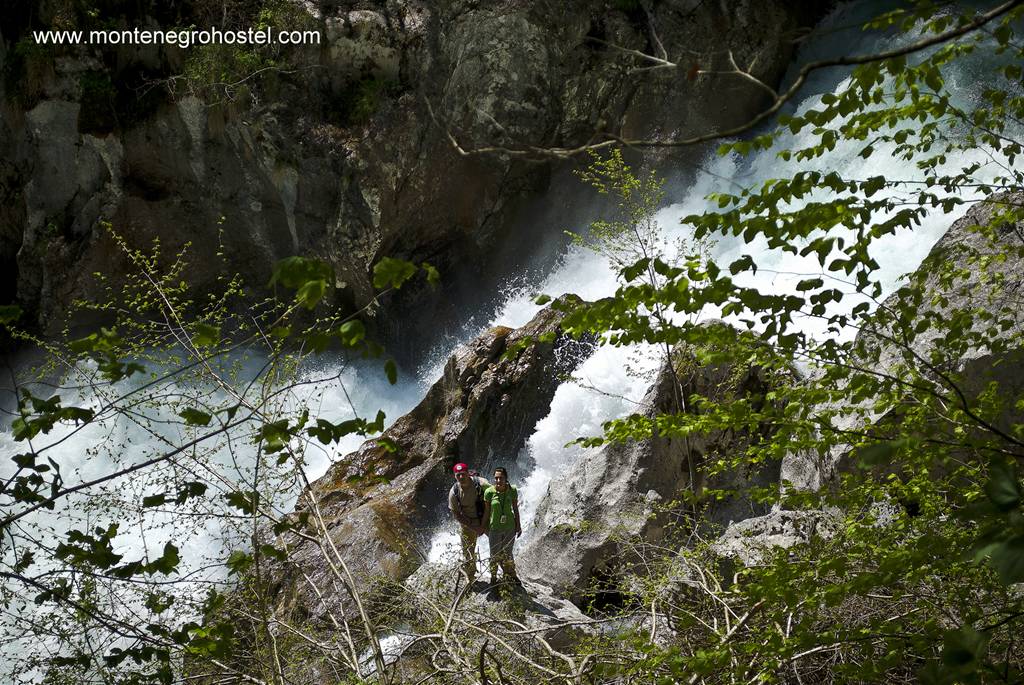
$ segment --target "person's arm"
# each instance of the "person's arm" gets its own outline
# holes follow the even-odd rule
[[[454,494],[454,491],[450,491],[448,500],[449,508],[454,519],[461,525],[468,528],[469,523],[464,514]]]
[[[489,498],[487,498],[485,490],[484,497],[484,505],[482,525],[482,530],[485,535],[489,532],[489,522],[491,514],[491,503]]]
[[[513,500],[513,506],[515,519],[516,531],[516,537],[520,537],[522,533],[520,513],[518,503],[518,493],[517,491],[516,496]]]

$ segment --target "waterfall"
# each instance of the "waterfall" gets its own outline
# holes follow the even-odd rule
[[[519,487],[526,530],[549,483],[577,465],[585,449],[565,444],[577,437],[600,434],[602,422],[634,412],[660,362],[655,349],[603,347],[576,370],[573,382],[563,384],[555,394],[549,414],[539,422],[520,455],[508,455],[511,481]],[[224,558],[226,550],[246,544],[237,529],[190,503],[193,528],[184,536],[176,508],[140,511],[136,503],[166,479],[167,470],[107,485],[106,495],[125,504],[122,511],[93,506],[89,496],[70,498],[56,512],[40,511],[22,523],[35,534],[54,540],[72,528],[122,524],[114,551],[129,560],[157,550],[169,538],[189,540],[182,552],[182,573],[204,583],[226,583],[223,567],[209,565]],[[299,372],[297,385],[278,400],[286,410],[306,406],[312,415],[335,421],[385,410],[389,424],[417,404],[455,346],[473,337],[471,331],[451,341],[418,369],[406,369],[395,386],[388,385],[378,365],[325,358]],[[106,473],[112,466],[187,439],[187,434],[152,421],[140,404],[138,415],[113,415],[83,429],[63,424],[34,442],[35,450],[54,444],[49,454],[62,465],[63,474],[85,480]],[[676,180],[668,187],[667,203],[657,215],[669,244],[688,237],[679,217],[714,210],[704,199],[709,193],[789,175],[801,168],[800,162],[779,160],[774,149],[744,158],[717,155],[709,148],[695,169],[684,169],[685,182]],[[615,294],[617,275],[603,257],[580,246],[570,246],[548,273],[512,285],[494,311],[469,312],[466,317],[492,325],[521,326],[540,309],[532,297],[539,292],[554,296],[570,291],[590,301]],[[797,281],[822,271],[815,260],[768,249],[762,239],[749,244],[729,237],[712,246],[712,256],[722,265],[749,253],[760,265],[756,274],[743,274],[741,283],[780,293],[794,292]],[[948,225],[960,215],[935,212],[912,232],[887,237],[874,244],[872,255],[879,262],[886,293],[893,291],[900,276],[914,270]],[[855,55],[889,47],[899,38],[884,34],[866,35],[840,27],[857,25],[871,13],[860,4],[838,9],[803,47],[799,60],[806,61],[837,51]],[[859,156],[863,142],[841,142],[828,161],[829,168],[852,180],[878,175],[912,181],[922,176],[914,164],[880,148],[869,160]],[[819,105],[823,95],[841,90],[846,74],[833,69],[813,76],[789,111],[799,113]],[[305,456],[304,473],[311,481],[324,474],[331,463],[357,448],[362,438],[348,435],[340,444],[327,447],[311,446]],[[985,55],[963,61],[949,77],[952,90],[969,101],[986,85]],[[451,561],[458,545],[454,523],[439,521],[427,555],[431,561]],[[212,450],[203,457],[227,481],[250,477],[252,464],[235,462],[226,450]],[[197,387],[185,380],[165,386],[163,391],[187,398],[203,397],[211,404],[222,404],[227,398],[217,388]],[[12,603],[11,610],[0,618],[0,635],[19,635],[18,620],[34,611],[29,597]],[[14,473],[11,457],[24,450],[6,427],[0,433],[0,479]],[[284,513],[294,504],[299,483],[281,481],[275,506]],[[256,354],[239,360],[241,380],[252,377],[264,361]],[[106,397],[84,394],[67,398],[65,403],[99,409]],[[810,132],[784,136],[780,147],[801,147],[811,143]],[[1,640],[0,662],[24,648],[16,640]],[[821,322],[803,318],[795,323],[812,336],[824,334]],[[980,151],[976,159],[952,158],[947,165],[950,172],[974,160],[983,166],[988,161]],[[0,541],[0,553],[7,562],[18,552]],[[848,286],[843,305],[852,309],[859,301]],[[175,479],[188,479],[188,473],[173,473]],[[82,368],[76,374],[88,374],[94,369]],[[677,169],[664,171],[677,179]]]
[[[578,463],[585,449],[565,444],[578,437],[600,435],[602,423],[635,412],[660,362],[656,349],[603,347],[574,373],[575,382],[563,384],[555,394],[549,415],[538,423],[517,464],[534,465],[531,471],[511,465],[512,483],[519,486],[524,535],[529,536],[531,519],[551,480],[559,478]],[[742,158],[736,155],[720,156],[710,147],[688,182],[667,185],[667,204],[656,214],[672,258],[671,245],[691,237],[679,221],[682,216],[718,210],[704,198],[712,192],[735,192],[741,186],[753,186],[815,167],[814,163],[781,160],[776,150],[811,146],[816,140],[807,129],[795,135],[787,132],[774,148]],[[551,272],[536,282],[516,285],[490,318],[489,325],[522,326],[542,307],[533,302],[536,292],[555,297],[569,291],[591,301],[613,295],[618,284],[614,271],[603,256],[580,246],[571,246]],[[823,272],[814,255],[803,257],[768,248],[763,237],[746,244],[739,238],[720,238],[710,254],[723,267],[747,253],[759,264],[756,274],[742,273],[735,282],[770,292],[795,294],[798,281]],[[842,6],[818,27],[790,70],[789,79],[805,62],[839,54],[864,54],[888,49],[909,38],[881,33],[864,34],[852,29],[879,12],[875,3]],[[874,243],[870,254],[879,263],[883,298],[895,290],[902,276],[915,270],[950,224],[966,212],[966,205],[949,214],[933,210],[913,231],[884,237]],[[923,175],[914,162],[891,155],[894,145],[878,146],[874,155],[866,159],[859,155],[866,142],[841,140],[828,158],[828,169],[848,179],[864,179],[878,175],[907,181],[922,180]],[[963,106],[971,102],[986,85],[987,56],[980,50],[948,76],[950,87]],[[840,92],[848,84],[848,71],[833,69],[810,77],[798,100],[785,110],[798,115],[821,105],[823,95]],[[453,560],[458,548],[455,525],[443,521],[431,547],[431,561]],[[938,171],[952,173],[972,162],[982,164],[981,179],[986,177],[987,156],[979,149],[971,158],[961,155],[951,159]],[[841,306],[848,312],[865,299],[851,284],[837,282],[830,285],[846,293]],[[802,318],[794,324],[810,336],[824,336],[826,324],[820,319]],[[820,191],[800,201],[804,203],[829,199]],[[708,308],[705,318],[717,318],[720,313]],[[627,369],[646,370],[647,374],[627,374]],[[675,179],[677,170],[668,169],[664,174]],[[485,539],[479,545],[486,556]]]

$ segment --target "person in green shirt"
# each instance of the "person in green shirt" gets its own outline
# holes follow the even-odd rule
[[[503,467],[496,467],[494,474],[494,484],[484,491],[484,505],[483,526],[488,538],[490,549],[490,569],[492,586],[497,582],[497,568],[501,565],[505,581],[521,586],[521,582],[517,576],[512,552],[515,539],[522,534],[517,489],[508,483],[507,470]]]

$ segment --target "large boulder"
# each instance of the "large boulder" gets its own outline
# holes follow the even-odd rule
[[[726,472],[708,478],[706,465],[711,461],[744,450],[751,436],[741,431],[727,430],[680,438],[656,436],[645,440],[613,443],[589,455],[549,484],[518,557],[524,575],[546,584],[579,602],[590,584],[610,586],[636,558],[634,545],[657,542],[664,539],[671,512],[694,478],[697,492],[710,488],[723,490],[777,483],[779,462],[750,467],[742,473]],[[716,401],[738,396],[748,398],[756,408],[773,384],[760,369],[741,362],[702,365],[692,349],[680,348],[673,355],[674,370],[664,365],[642,403],[645,418],[680,411],[680,392],[688,411],[695,411],[691,398],[696,394]],[[713,503],[702,513],[706,526],[714,527],[766,513],[767,508],[738,493]]]
[[[841,522],[836,512],[816,510],[790,510],[778,509],[766,514],[733,523],[711,544],[711,549],[721,557],[736,561],[745,566],[759,565],[774,549],[785,549],[807,541],[816,536],[824,538],[831,537]]]
[[[899,378],[908,366],[925,369],[925,375],[937,380],[942,373],[970,401],[994,382],[1004,397],[1015,398],[1024,395],[1024,313],[1019,306],[1024,284],[1019,276],[1024,270],[1024,228],[1019,224],[993,222],[993,217],[1008,207],[1019,207],[1024,200],[1023,194],[997,196],[975,205],[939,239],[911,279],[920,281],[920,300],[915,291],[902,288],[883,300],[877,325],[883,334],[877,335],[866,329],[856,337],[857,352],[870,360],[871,368]],[[797,489],[816,490],[830,481],[838,471],[852,466],[850,449],[841,445],[825,455],[792,453],[783,459],[781,478]],[[837,414],[834,420],[837,430],[862,431],[865,424],[883,429],[890,420],[899,422],[899,417],[882,415],[869,399],[859,403],[824,408]],[[1011,400],[1004,415],[996,419],[996,427],[1004,429],[1024,419]],[[889,313],[900,311],[905,304],[917,314],[912,322],[894,320]],[[962,333],[948,336],[945,325],[935,323],[955,318],[964,325]],[[918,332],[916,324],[931,318],[934,324]],[[995,223],[993,231],[977,229]]]
[[[939,239],[911,280],[920,280],[925,298],[911,301],[917,315],[912,324],[930,317],[945,319],[964,312],[996,314],[1006,325],[993,326],[985,318],[972,314],[965,328],[969,335],[950,338],[939,325],[908,336],[893,337],[895,322],[883,316],[882,336],[866,331],[857,336],[858,351],[872,355],[871,369],[899,377],[906,364],[920,365],[923,359],[955,383],[965,398],[973,398],[996,382],[1004,397],[1018,398],[1024,394],[1024,347],[1020,344],[1024,326],[1024,315],[1018,306],[1024,285],[1019,276],[1024,270],[1024,230],[1019,224],[992,222],[994,216],[1009,206],[1021,206],[1024,195],[1001,195],[974,206]],[[720,554],[747,565],[760,563],[769,548],[786,548],[818,536],[827,537],[836,528],[838,512],[818,510],[791,511],[780,509],[730,525],[713,547]],[[855,467],[855,455],[842,443],[827,454],[792,453],[783,458],[779,480],[795,490],[817,490],[831,483],[839,472]],[[839,409],[833,421],[837,430],[863,432],[865,423],[873,430],[883,431],[900,418],[879,412],[870,401],[823,408],[830,413]],[[900,289],[881,303],[881,312],[898,312],[902,299],[914,297],[910,290]],[[995,422],[998,429],[1023,421],[1024,417],[1011,401],[1006,412]],[[979,333],[993,342],[985,346],[973,345],[969,333]],[[879,503],[880,521],[886,520],[885,510],[897,503]],[[954,280],[947,277],[951,269],[959,274]],[[994,231],[977,229],[995,223]],[[907,340],[907,344],[895,345],[893,339]],[[882,464],[875,467],[884,470],[896,465]]]
[[[416,408],[396,421],[379,439],[372,439],[334,465],[299,498],[298,511],[310,513],[316,507],[330,538],[330,544],[346,561],[359,589],[369,588],[378,577],[398,581],[412,572],[423,559],[419,550],[445,513],[452,466],[457,458],[482,467],[500,457],[517,454],[538,420],[546,414],[558,384],[590,351],[590,345],[562,336],[559,326],[562,314],[548,307],[521,328],[494,327],[460,348],[448,361],[443,374]],[[336,595],[337,605],[325,606],[311,596],[311,586],[330,587],[332,570],[317,544],[292,538],[296,546],[283,577],[282,609],[303,605],[305,611],[317,613],[338,609],[345,599]]]

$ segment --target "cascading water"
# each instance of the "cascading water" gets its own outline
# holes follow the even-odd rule
[[[90,534],[115,524],[119,527],[110,552],[127,560],[158,558],[167,541],[177,543],[181,560],[173,584],[176,612],[183,620],[199,614],[201,599],[208,588],[226,588],[232,585],[223,561],[232,550],[252,547],[244,516],[228,516],[215,504],[229,493],[259,487],[272,510],[281,516],[292,509],[305,480],[285,473],[271,480],[257,474],[251,429],[228,431],[210,446],[196,445],[185,460],[166,460],[129,476],[93,486],[81,494],[68,497],[53,511],[42,509],[21,519],[0,548],[4,561],[12,566],[21,553],[14,537],[59,541],[76,529]],[[163,423],[156,407],[181,400],[183,406],[226,406],[242,397],[255,404],[270,395],[269,407],[281,415],[305,409],[328,420],[339,421],[385,411],[389,423],[412,408],[424,389],[411,378],[391,387],[376,364],[323,359],[298,371],[284,387],[263,388],[249,381],[259,376],[266,360],[258,354],[238,354],[221,361],[216,371],[229,381],[222,387],[185,377],[149,386],[152,376],[141,374],[116,386],[90,385],[96,370],[90,365],[77,366],[64,381],[69,387],[82,382],[81,390],[62,393],[63,405],[92,409],[100,418],[80,427],[64,423],[33,439],[33,449],[60,464],[65,483],[86,482],[101,478],[107,473],[166,453],[170,446],[186,444],[195,436],[179,423]],[[34,607],[34,593],[5,599],[6,607],[0,616],[0,663],[10,664],[20,682],[37,682],[44,675],[32,666],[32,654],[49,647],[38,635],[74,628],[61,626],[61,612],[51,616]],[[329,448],[308,440],[302,455],[305,478],[312,481],[322,475],[335,459],[356,449],[363,439],[351,434]],[[105,589],[119,611],[140,616],[151,614],[144,595],[134,592],[135,585]],[[13,439],[9,421],[0,435],[0,480],[15,475],[12,457],[26,450],[24,444]],[[175,503],[173,491],[188,482],[201,480],[211,486],[205,496]],[[165,493],[170,485],[172,497],[156,506],[140,507],[143,498]],[[134,398],[115,413],[105,410],[117,396]],[[50,388],[28,381],[20,386],[43,396]],[[111,647],[120,644],[117,637],[96,635],[95,639]],[[155,372],[162,368],[158,360],[146,367]],[[41,631],[32,626],[57,621]],[[104,595],[103,586],[92,591]],[[152,621],[162,612],[153,610]]]
[[[519,483],[524,536],[530,537],[532,517],[550,482],[577,465],[584,448],[566,444],[578,437],[601,434],[601,423],[635,412],[661,361],[658,349],[603,347],[574,373],[575,382],[562,384],[553,399],[549,415],[539,422],[516,464],[511,464],[512,480]],[[690,185],[667,187],[669,204],[659,211],[656,218],[664,233],[667,260],[676,256],[672,249],[691,237],[679,222],[680,217],[717,210],[705,198],[712,192],[734,192],[742,187],[759,185],[772,178],[786,177],[810,166],[778,158],[776,149],[799,149],[816,143],[810,130],[784,135],[774,149],[741,158],[735,155],[721,157],[709,150]],[[541,308],[533,300],[539,291],[554,297],[570,291],[589,301],[613,295],[619,283],[606,258],[586,248],[573,245],[548,276],[537,283],[515,288],[491,319],[490,325],[522,326]],[[725,238],[710,247],[717,264],[727,265],[747,253],[759,264],[756,274],[741,274],[735,281],[768,292],[796,294],[796,285],[802,279],[823,274],[813,254],[803,257],[770,248],[762,237],[748,244],[737,238]],[[908,38],[853,31],[880,11],[876,5],[863,3],[838,9],[809,37],[791,74],[805,62],[838,54],[867,54],[889,49]],[[895,289],[901,276],[914,270],[951,223],[966,211],[966,205],[956,213],[931,212],[913,232],[887,236],[875,242],[870,253],[878,263],[884,297]],[[923,180],[915,162],[892,155],[893,143],[866,159],[860,155],[863,141],[841,142],[829,156],[829,169],[848,179],[864,179],[880,175],[890,180],[907,180],[908,195],[913,195],[913,182]],[[947,76],[950,88],[963,105],[976,98],[986,84],[985,54],[980,53],[957,65],[957,70]],[[786,109],[797,115],[821,105],[822,95],[839,92],[849,83],[845,73],[834,69],[810,77],[799,99]],[[455,525],[443,522],[431,545],[430,560],[454,563],[459,551]],[[970,159],[964,156],[949,160],[938,172],[954,173],[971,162],[980,164],[982,179],[991,160],[981,149]],[[847,312],[865,299],[850,283],[836,282],[830,286],[845,292],[843,305]],[[826,323],[809,317],[798,320],[795,325],[810,336],[824,336]],[[803,199],[802,203],[829,200],[820,191]],[[705,310],[705,318],[718,318],[719,311]],[[480,540],[482,557],[487,555],[486,539]],[[516,469],[517,464],[535,465],[532,470]]]
[[[573,374],[577,382],[563,384],[554,396],[549,415],[538,423],[522,454],[507,454],[513,482],[519,484],[526,532],[548,484],[576,465],[584,448],[564,446],[576,436],[599,434],[603,422],[634,411],[660,361],[655,350],[602,347]],[[378,368],[339,365],[328,362],[299,374],[306,382],[280,400],[292,407],[308,406],[311,413],[332,420],[372,414],[382,407],[391,422],[413,407],[438,374],[451,348],[413,372],[401,376],[398,386],[388,386]],[[103,506],[123,503],[125,511],[93,507],[91,497],[70,498],[57,513],[40,511],[21,524],[52,541],[71,528],[101,526],[119,519],[123,530],[139,529],[136,535],[119,535],[115,552],[133,559],[161,546],[171,530],[181,539],[181,524],[173,508],[141,515],[135,504],[163,475],[109,484]],[[34,446],[55,445],[49,452],[67,476],[88,480],[105,472],[119,459],[124,463],[186,437],[146,420],[144,405],[136,416],[112,416],[83,430],[61,425]],[[787,175],[799,169],[799,163],[781,161],[772,150],[746,158],[707,156],[691,184],[668,188],[669,203],[657,216],[670,246],[679,238],[689,238],[677,221],[683,215],[714,211],[703,198],[709,193]],[[540,309],[532,300],[537,291],[554,296],[570,291],[590,301],[615,294],[616,273],[602,256],[581,247],[570,247],[552,271],[536,282],[518,285],[495,312],[476,317],[493,325],[520,326]],[[711,248],[714,258],[725,265],[743,254],[752,254],[761,268],[744,283],[779,292],[794,292],[797,281],[822,271],[814,259],[768,250],[761,240],[749,244],[725,238]],[[224,583],[224,567],[207,565],[222,561],[226,550],[245,543],[234,528],[201,516],[195,518],[188,548],[182,551],[184,573],[201,583]],[[876,243],[873,252],[890,292],[900,275],[914,269],[955,216],[936,213],[911,234],[891,236]],[[801,59],[813,59],[825,52],[865,53],[889,46],[895,38],[839,29],[843,26],[858,26],[872,9],[861,6],[837,10],[818,30],[819,38],[806,40]],[[862,143],[842,143],[829,158],[829,167],[847,178],[860,179],[881,174],[890,179],[918,180],[916,165],[880,150],[867,161],[859,156]],[[0,660],[11,660],[22,648],[18,623],[32,617],[29,603],[13,604],[0,619],[0,633],[10,636],[0,648]],[[985,83],[985,68],[980,58],[963,62],[949,77],[952,91],[971,99]],[[313,448],[306,454],[305,471],[310,481],[323,474],[331,461],[357,448],[360,439],[351,435],[330,450]],[[822,95],[841,88],[843,73],[819,73],[807,83],[801,100],[793,105],[797,112],[819,105]],[[214,451],[206,457],[229,491],[232,480],[248,477],[252,464],[233,461],[231,453]],[[428,555],[431,561],[450,561],[457,546],[456,530],[450,521],[440,521]],[[0,434],[0,479],[11,476],[11,458],[23,449],[6,430]],[[277,508],[286,512],[295,501],[295,482],[280,484]],[[224,399],[213,390],[184,386],[176,388],[184,397],[207,394],[212,404]],[[782,139],[781,147],[800,147],[810,142],[808,133]],[[97,409],[104,403],[100,396],[84,396],[68,400]],[[823,332],[816,320],[805,319],[798,322],[810,335]],[[972,161],[988,163],[980,152],[977,160],[949,160],[951,170]],[[851,309],[858,300],[852,296],[843,301]],[[3,555],[16,555],[17,550],[1,547]]]

